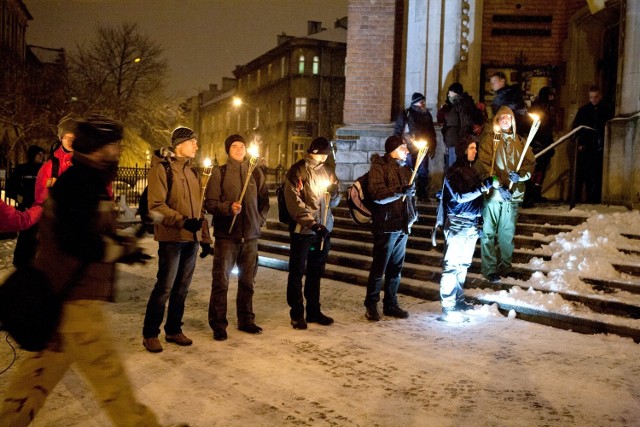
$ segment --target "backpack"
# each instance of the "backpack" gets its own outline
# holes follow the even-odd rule
[[[284,181],[279,184],[276,188],[276,195],[278,207],[278,216],[279,222],[286,225],[290,225],[296,221],[291,216],[289,212],[286,204],[285,193],[285,185],[287,178],[285,175]],[[302,167],[304,168],[300,168],[301,174],[301,180],[306,181],[306,167]]]
[[[350,215],[353,220],[356,224],[362,225],[372,222],[372,217],[373,203],[369,194],[368,193],[368,172],[357,178],[355,182],[348,188],[347,193],[348,206]]]
[[[275,191],[277,200],[278,208],[278,218],[281,223],[288,225],[294,220],[289,213],[286,204],[285,196],[284,191],[285,191],[284,186],[285,182],[281,182],[277,187]]]

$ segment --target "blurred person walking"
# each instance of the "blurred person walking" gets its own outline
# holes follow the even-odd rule
[[[116,234],[116,220],[112,202],[106,188],[117,172],[122,132],[121,124],[102,116],[91,116],[76,123],[74,167],[60,177],[46,203],[40,227],[41,238],[33,266],[45,273],[54,291],[65,298],[59,330],[46,349],[29,355],[15,372],[5,394],[0,412],[0,426],[25,426],[31,423],[48,396],[73,363],[91,385],[102,408],[114,424],[120,426],[159,426],[154,414],[136,399],[122,363],[112,342],[103,306],[105,301],[113,301],[115,293],[116,262],[143,262],[147,258],[136,245],[135,238]]]

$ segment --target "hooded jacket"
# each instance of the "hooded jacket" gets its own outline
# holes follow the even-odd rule
[[[478,172],[464,154],[460,153],[455,163],[449,168],[445,174],[443,197],[443,205],[446,211],[446,215],[450,221],[457,222],[462,221],[476,223],[478,218],[482,215],[483,204],[482,189],[482,184]]]
[[[479,160],[475,164],[478,169],[481,179],[496,175],[502,186],[508,187],[510,182],[509,172],[515,171],[524,150],[525,140],[517,134],[515,117],[513,111],[507,107],[501,107],[493,118],[493,128],[498,129],[499,140],[494,144],[494,133],[486,133],[481,142],[478,156]],[[518,172],[521,178],[519,182],[512,185],[512,202],[522,202],[524,199],[525,181],[531,178],[535,165],[535,158],[529,146],[524,156],[522,164]],[[512,118],[512,125],[511,132],[507,133],[499,130],[498,119],[501,114],[509,114]],[[498,190],[491,188],[485,199],[499,201],[504,201]]]
[[[403,196],[400,192],[402,187],[409,184],[412,173],[411,169],[405,165],[405,163],[386,154],[382,156],[375,154],[371,156],[371,166],[368,177],[368,191],[374,203],[372,215],[373,233],[379,233],[403,231],[408,234],[412,225],[418,218],[415,197],[407,196],[403,201]]]
[[[66,152],[61,144],[54,152],[53,156],[59,160],[58,177],[52,177],[52,170],[53,166],[51,158],[46,161],[39,170],[36,180],[34,203],[41,206],[48,197],[49,189],[55,182],[72,164],[73,152]]]
[[[330,208],[336,207],[339,203],[341,196],[337,189],[330,195],[328,207],[326,206],[325,193],[325,184],[338,183],[334,173],[325,163],[320,163],[307,154],[304,158],[293,165],[287,173],[284,188],[285,197],[287,209],[295,224],[292,232],[303,234],[314,234],[310,227],[316,223],[322,223],[330,232],[333,228],[333,215]],[[326,219],[322,218],[326,210]]]
[[[198,211],[201,199],[201,188],[199,176],[193,168],[191,159],[175,157],[172,151],[168,151],[169,155],[162,157],[163,151],[156,151],[151,162],[151,168],[148,174],[148,199],[149,217],[154,218],[161,218],[160,223],[154,222],[154,240],[159,241],[184,242],[199,241],[211,243],[209,232],[206,223],[196,234],[183,229],[184,221],[189,218],[198,218],[202,216],[203,210]],[[172,187],[168,190],[168,182],[165,167],[162,163],[169,163],[172,173]]]
[[[264,176],[260,168],[256,168],[251,175],[242,203],[242,210],[238,215],[230,234],[229,229],[234,216],[231,209],[232,203],[238,201],[248,174],[248,162],[239,162],[229,157],[225,167],[224,179],[221,183],[221,168],[214,169],[206,189],[205,206],[207,211],[213,215],[214,232],[215,238],[221,238],[239,240],[248,240],[258,238],[260,234],[260,228],[264,225],[269,208],[269,197]]]

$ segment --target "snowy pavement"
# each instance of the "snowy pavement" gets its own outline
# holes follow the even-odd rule
[[[600,335],[581,335],[501,316],[494,307],[476,307],[469,323],[454,325],[436,321],[440,304],[400,295],[401,305],[412,313],[409,320],[384,319],[376,324],[364,320],[364,288],[325,279],[322,289],[323,310],[337,321],[327,328],[312,323],[307,331],[293,330],[289,324],[285,292],[287,273],[263,268],[258,271],[254,301],[257,322],[265,331],[256,337],[236,330],[235,313],[229,313],[229,340],[215,342],[206,321],[212,262],[210,257],[199,262],[187,302],[184,332],[195,341],[193,346],[184,348],[164,343],[164,353],[148,354],[141,345],[142,322],[147,299],[155,281],[156,259],[144,266],[123,266],[120,277],[118,302],[109,306],[113,334],[140,400],[152,407],[163,423],[186,422],[193,426],[530,426],[640,426],[640,346],[630,339]],[[72,369],[54,390],[33,425],[40,426],[110,426],[83,379]],[[0,242],[0,276],[7,274],[11,242]],[[4,339],[0,348],[0,371],[10,364],[14,353]],[[7,382],[15,367],[0,375],[0,396],[4,395]],[[149,253],[155,253],[156,245],[150,238],[143,241]],[[231,308],[235,307],[235,280],[229,294]],[[16,364],[26,355],[18,350]]]

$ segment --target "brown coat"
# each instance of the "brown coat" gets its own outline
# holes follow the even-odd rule
[[[206,243],[212,243],[206,220],[202,229],[196,233],[192,233],[182,228],[185,220],[189,218],[197,218],[202,217],[204,210],[198,211],[200,205],[202,190],[199,177],[193,172],[191,160],[186,158],[170,157],[162,158],[154,156],[151,169],[148,175],[148,201],[149,215],[153,218],[158,217],[162,219],[154,225],[154,236],[156,241],[170,241],[174,242],[197,241],[202,241]],[[168,189],[167,174],[163,162],[169,162],[172,173],[172,185],[170,190]],[[167,201],[167,193],[169,193],[169,197]]]

